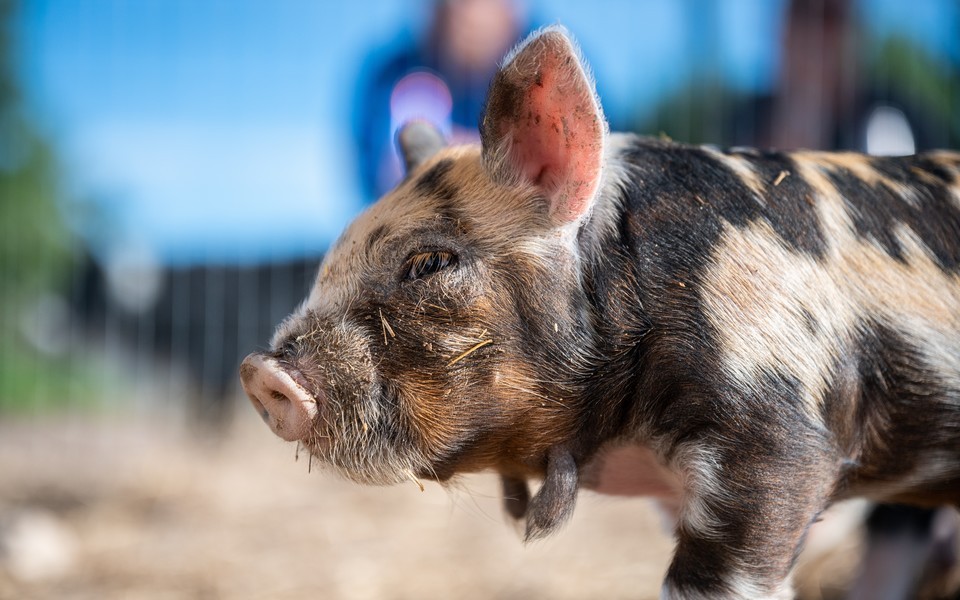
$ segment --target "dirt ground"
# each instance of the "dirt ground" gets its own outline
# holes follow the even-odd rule
[[[37,419],[0,422],[0,599],[34,599],[369,599],[656,598],[673,547],[655,507],[647,500],[601,497],[584,491],[571,523],[553,538],[526,546],[500,512],[497,480],[492,476],[470,476],[455,491],[428,482],[422,493],[414,483],[388,488],[362,487],[321,472],[303,456],[295,460],[295,446],[278,440],[245,405],[225,435],[216,441],[187,430],[171,415],[142,415],[138,417]],[[799,579],[807,598],[832,598],[855,567],[858,554],[856,535],[849,535],[832,554],[811,560]]]
[[[241,409],[227,436],[218,444],[189,433],[169,418],[77,419],[8,422],[0,424],[0,598],[77,599],[126,598],[161,599],[198,598],[248,599],[599,598],[656,598],[673,542],[664,534],[659,515],[647,501],[615,499],[583,493],[572,523],[552,539],[525,547],[500,513],[497,481],[491,476],[467,477],[460,490],[448,491],[428,482],[423,493],[412,483],[391,488],[366,488],[308,468],[306,457],[294,460],[294,446],[276,439],[250,411]]]

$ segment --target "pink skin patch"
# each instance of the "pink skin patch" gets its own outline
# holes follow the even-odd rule
[[[682,487],[677,476],[661,464],[652,450],[642,445],[627,445],[608,449],[601,450],[597,457],[590,461],[584,469],[583,482],[586,488],[605,495],[654,497],[666,500],[672,500],[679,497]]]
[[[528,117],[515,123],[514,151],[518,160],[524,167],[524,175],[545,190],[551,198],[551,215],[561,223],[568,223],[576,220],[585,212],[598,187],[602,156],[602,128],[593,109],[593,101],[591,92],[578,86],[571,91],[553,81],[560,75],[549,63],[542,65],[540,85],[534,85],[527,92]]]
[[[619,496],[653,498],[661,512],[666,530],[671,531],[675,526],[680,516],[683,488],[678,476],[662,465],[652,450],[642,445],[626,445],[601,450],[583,469],[582,478],[583,487],[600,494]]]

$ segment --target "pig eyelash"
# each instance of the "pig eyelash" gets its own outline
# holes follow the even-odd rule
[[[406,263],[409,267],[406,275],[406,279],[411,280],[421,279],[433,274],[455,263],[456,257],[453,253],[446,251],[432,251],[414,254]]]

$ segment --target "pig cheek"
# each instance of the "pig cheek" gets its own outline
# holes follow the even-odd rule
[[[395,437],[411,441],[409,451],[424,457],[430,464],[449,463],[452,456],[468,456],[480,445],[479,440],[496,419],[496,412],[490,405],[491,378],[496,369],[491,359],[498,355],[495,345],[505,337],[493,324],[501,320],[478,282],[484,279],[472,270],[467,276],[439,277],[407,287],[372,311],[380,329],[368,331],[379,378],[392,389],[396,405],[389,408],[395,413]]]
[[[421,345],[422,352],[396,353],[396,358],[403,357],[399,360],[384,361],[382,375],[387,384],[394,392],[390,395],[396,399],[396,405],[390,408],[396,413],[396,422],[401,430],[396,432],[397,437],[410,439],[417,452],[432,462],[447,453],[451,447],[457,445],[458,434],[468,428],[464,401],[467,396],[462,377],[453,376],[445,358],[434,344],[427,343],[433,347],[432,351]]]
[[[489,363],[475,353],[450,366],[464,345],[446,342],[437,329],[430,327],[425,330],[436,335],[440,341],[423,343],[421,338],[407,347],[404,353],[399,344],[387,353],[390,358],[382,363],[382,377],[395,390],[397,421],[401,426],[400,436],[410,439],[418,454],[424,456],[430,464],[446,463],[445,471],[462,471],[458,459],[455,467],[449,463],[452,455],[459,457],[469,454],[476,446],[478,433],[488,426],[494,417],[487,411],[485,390],[489,390]]]
[[[443,366],[441,361],[439,343],[428,341],[436,338],[436,327],[426,320],[409,316],[415,314],[414,306],[395,304],[388,309],[378,307],[371,309],[374,318],[367,320],[367,334],[376,371],[375,376],[382,391],[370,407],[381,415],[385,426],[379,433],[394,443],[398,440],[412,440],[415,445],[423,447],[422,439],[429,428],[422,424],[432,420],[419,417],[420,407],[440,404],[446,385],[442,376]]]

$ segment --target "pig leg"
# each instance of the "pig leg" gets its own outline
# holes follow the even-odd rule
[[[852,600],[899,600],[916,597],[948,597],[948,574],[955,561],[956,514],[950,508],[928,509],[895,505],[878,505],[867,520],[867,548],[858,578],[848,596]],[[942,593],[919,594],[920,587],[943,588]]]
[[[501,476],[501,483],[503,495],[503,506],[505,511],[512,519],[517,520],[524,518],[528,509],[530,498],[528,486],[526,480],[505,476]]]
[[[690,452],[684,468],[687,478],[676,532],[678,544],[660,596],[666,599],[720,598],[749,600],[794,598],[789,576],[807,530],[826,503],[832,477],[824,476],[827,458],[813,449],[798,453],[785,436],[774,440],[726,434],[726,447],[697,444],[695,452]]]
[[[554,531],[568,519],[573,511],[579,487],[579,476],[577,464],[569,451],[555,446],[548,452],[546,476],[543,483],[537,493],[530,502],[526,514],[526,529],[525,538],[527,542],[545,537]]]

